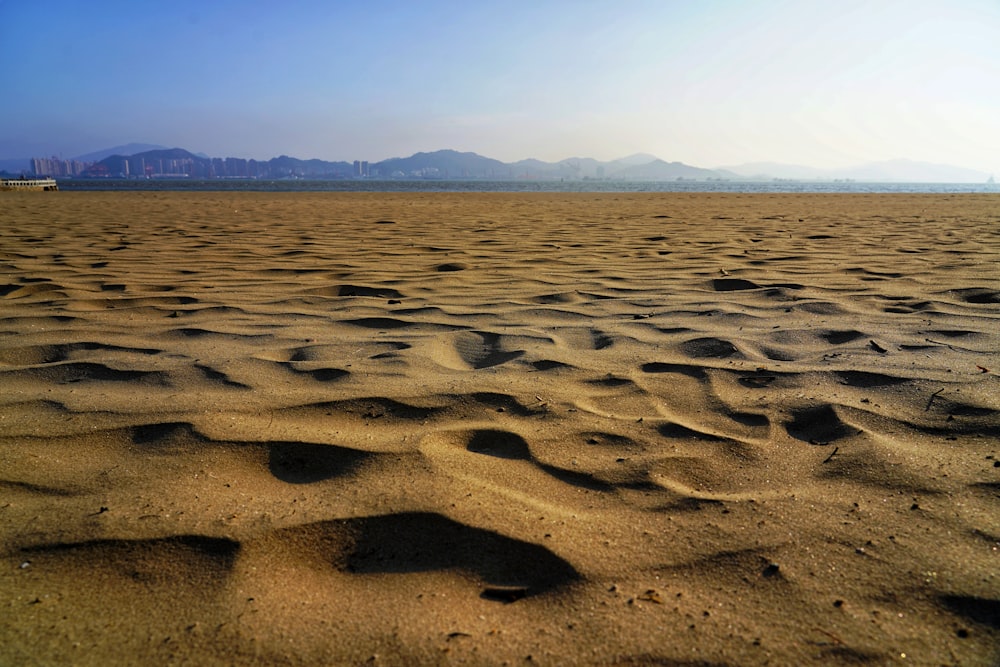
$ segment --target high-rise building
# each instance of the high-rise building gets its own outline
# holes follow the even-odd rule
[[[75,160],[62,160],[55,156],[48,158],[31,158],[31,170],[34,175],[41,176],[57,177],[76,176],[82,174],[91,165]]]

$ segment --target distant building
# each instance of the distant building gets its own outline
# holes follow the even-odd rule
[[[62,177],[79,175],[91,165],[75,160],[62,160],[55,156],[48,158],[32,158],[31,162],[33,174],[40,176]]]
[[[369,169],[369,165],[368,161],[361,161],[355,160],[353,163],[353,175],[358,178],[367,177],[370,175]]]

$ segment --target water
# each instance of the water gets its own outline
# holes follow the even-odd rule
[[[69,191],[207,191],[232,192],[248,191],[261,192],[513,192],[602,193],[699,192],[724,193],[1000,193],[1000,185],[988,183],[885,183],[770,181],[765,182],[705,181],[634,182],[622,181],[522,181],[452,180],[203,180],[169,179],[156,180],[80,179],[59,180],[59,189]]]

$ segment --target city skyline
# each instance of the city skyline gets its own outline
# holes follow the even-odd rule
[[[32,65],[0,69],[0,88],[11,92],[0,105],[0,157],[76,156],[129,140],[193,147],[208,154],[258,160],[284,153],[309,159],[378,161],[446,147],[512,161],[533,158],[553,162],[580,155],[608,161],[641,152],[712,169],[756,161],[796,164],[828,169],[901,158],[1000,173],[1000,93],[992,83],[1000,78],[1000,4],[986,0],[958,0],[945,6],[926,0],[846,0],[836,5],[810,0],[597,3],[515,2],[502,6],[443,2],[354,5],[302,2],[280,7],[259,3],[175,3],[160,5],[114,2],[86,5],[56,1],[44,12],[23,3],[0,3],[0,55],[5,63]]]

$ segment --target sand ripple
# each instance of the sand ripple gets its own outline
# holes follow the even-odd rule
[[[0,197],[0,519],[3,559],[0,663],[95,663],[131,658],[154,663],[495,664],[533,659],[548,664],[888,664],[909,656],[915,664],[995,664],[1000,658],[1000,577],[1000,292],[997,288],[999,200],[994,196],[339,194],[58,193],[58,197]]]

